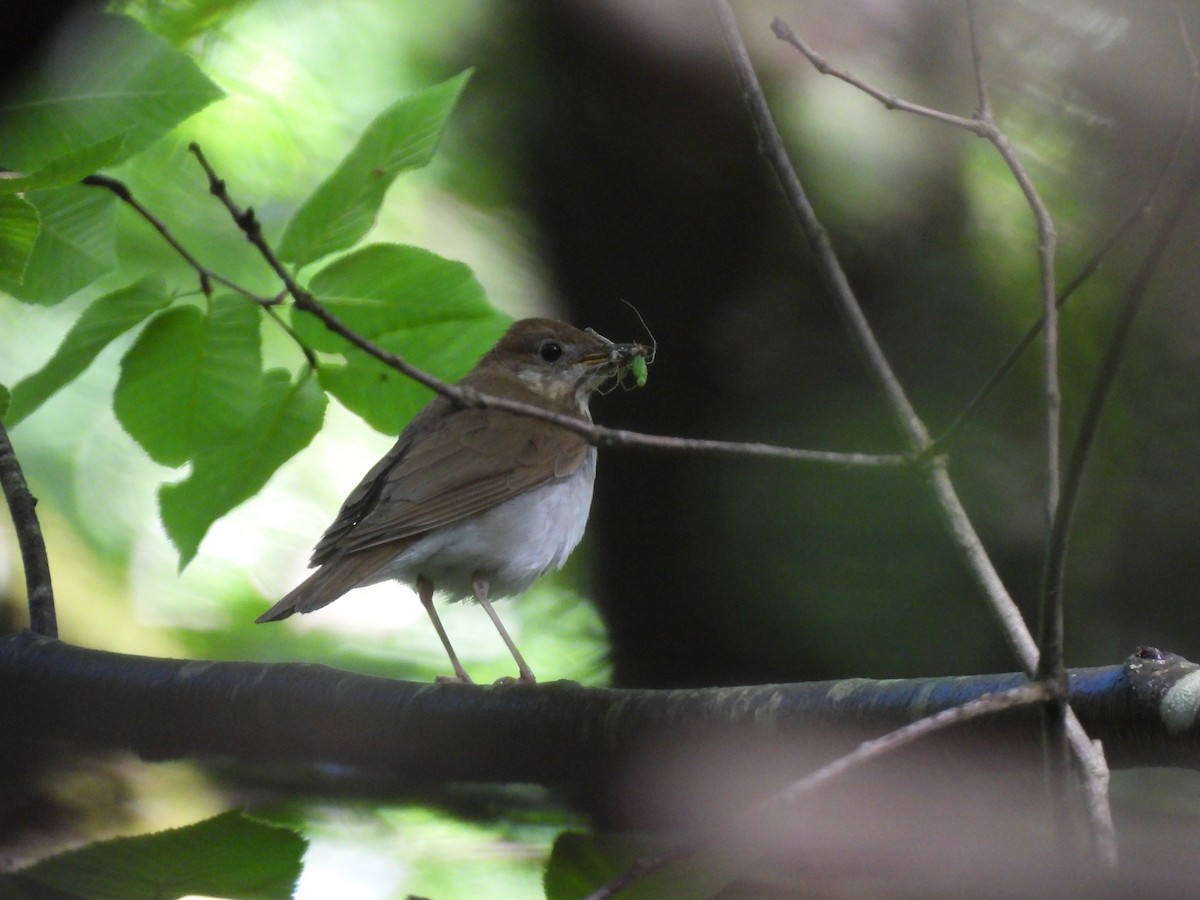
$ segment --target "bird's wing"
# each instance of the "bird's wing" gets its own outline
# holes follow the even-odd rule
[[[425,431],[417,441],[409,438],[418,422],[416,418],[390,452],[373,468],[347,500],[337,518],[313,552],[313,565],[322,564],[336,554],[352,553],[411,537],[484,511],[542,485],[570,476],[584,464],[589,446],[581,436],[561,428],[545,428],[532,438],[526,429],[512,429],[513,414],[495,410],[481,409],[429,410],[429,419],[441,425]]]

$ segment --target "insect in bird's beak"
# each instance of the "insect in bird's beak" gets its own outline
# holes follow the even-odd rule
[[[647,379],[647,366],[653,359],[655,349],[636,342],[618,344],[606,338],[588,327],[585,332],[601,341],[605,346],[605,351],[587,359],[594,364],[609,364],[612,368],[617,384],[627,388],[625,374],[631,373],[635,387],[643,387]]]

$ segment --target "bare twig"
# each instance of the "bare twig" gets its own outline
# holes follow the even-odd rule
[[[208,177],[210,191],[226,208],[238,226],[281,280],[297,308],[316,316],[327,328],[370,356],[421,384],[463,406],[497,409],[544,420],[577,433],[596,445],[632,447],[678,452],[761,457],[848,467],[897,467],[912,464],[914,456],[906,454],[871,454],[808,450],[764,444],[660,436],[598,426],[581,419],[510,399],[497,397],[446,382],[413,365],[399,355],[389,352],[351,329],[330,312],[308,291],[296,281],[265,238],[253,209],[242,209],[230,196],[226,186],[197,145],[189,146]]]
[[[267,297],[251,291],[202,264],[175,236],[167,224],[141,203],[123,182],[105,175],[88,175],[82,183],[110,190],[153,227],[199,277],[202,291],[210,295],[212,283],[220,284],[256,303],[291,336],[305,355],[311,369],[319,365],[315,354],[276,311],[286,296],[292,296],[296,306],[318,317],[326,327],[380,362],[462,405],[500,409],[548,421],[573,431],[599,446],[637,447],[652,450],[713,455],[764,458],[848,468],[892,468],[910,466],[919,462],[915,454],[874,454],[800,449],[761,443],[682,438],[607,428],[515,401],[483,394],[446,383],[363,337],[336,318],[292,277],[264,238],[253,209],[241,210],[229,195],[224,181],[219,177],[198,146],[191,145],[208,178],[210,190],[222,202],[245,235],[252,242],[286,286],[281,294]]]
[[[1146,295],[1150,282],[1167,247],[1174,236],[1185,211],[1200,191],[1200,159],[1195,159],[1184,186],[1158,226],[1145,257],[1132,278],[1119,311],[1115,327],[1102,359],[1098,375],[1089,396],[1066,472],[1062,505],[1051,532],[1043,589],[1045,595],[1061,599],[1071,524],[1088,459],[1104,406],[1119,368],[1134,319]]]
[[[987,137],[1006,164],[1025,197],[1035,220],[1038,237],[1038,253],[1040,272],[1040,292],[1043,310],[1043,363],[1046,460],[1045,520],[1048,530],[1054,519],[1060,496],[1061,396],[1058,368],[1058,347],[1059,341],[1056,297],[1055,256],[1057,244],[1057,232],[1051,215],[1032,180],[1006,135],[995,123],[983,71],[974,2],[966,0],[967,14],[973,66],[977,85],[979,108],[977,117],[989,126]],[[1043,662],[1048,656],[1043,645]],[[1055,667],[1062,667],[1060,658]],[[1056,655],[1061,657],[1061,648]]]
[[[788,157],[785,145],[768,107],[731,9],[725,0],[717,0],[716,9],[724,39],[760,138],[762,152],[781,186],[791,210],[812,250],[822,278],[839,312],[848,326],[855,345],[865,359],[869,370],[877,379],[912,450],[921,453],[930,443],[928,432],[917,414],[876,339],[832,246],[827,232],[821,223]]]
[[[154,228],[172,249],[189,264],[199,277],[201,291],[207,296],[211,296],[213,282],[218,283],[262,305],[266,302],[264,298],[203,265],[175,236],[167,224],[138,200],[124,182],[106,175],[93,174],[83,178],[80,182],[86,185],[103,188],[114,194]]]
[[[196,273],[199,279],[201,291],[208,297],[212,296],[214,283],[219,284],[257,304],[298,344],[312,369],[317,367],[317,359],[314,352],[301,341],[291,326],[278,315],[276,309],[283,296],[267,297],[250,290],[201,263],[174,234],[168,225],[137,199],[125,183],[115,178],[99,174],[92,174],[82,179],[80,183],[109,190],[155,229],[166,242]]]
[[[734,830],[740,830],[766,818],[772,813],[786,808],[852,770],[939,731],[990,714],[1045,701],[1053,693],[1044,685],[1035,682],[1022,685],[1000,693],[983,695],[979,698],[920,719],[877,738],[863,742],[855,750],[838,758],[739,814],[733,822]],[[624,872],[587,896],[584,900],[609,900],[651,873],[703,850],[707,844],[702,838],[681,843],[662,853],[640,859]]]
[[[1144,193],[1076,274],[1059,292],[1056,301],[1059,309],[1096,273],[1113,248],[1153,211],[1167,174],[1179,157],[1186,137],[1196,119],[1197,104],[1200,99],[1200,60],[1193,45],[1181,7],[1175,4],[1182,46],[1189,60],[1191,83],[1185,108],[1162,162]],[[1044,323],[1044,317],[1040,317],[1013,348],[949,426],[935,441],[933,452],[944,450],[1008,374],[1018,358],[1040,333]]]
[[[50,569],[44,542],[36,512],[36,499],[30,492],[6,430],[0,421],[0,482],[15,526],[26,581],[31,631],[47,637],[57,638],[58,632]]]
[[[980,118],[962,117],[913,102],[883,91],[848,72],[832,65],[799,37],[788,24],[776,17],[771,24],[772,31],[777,38],[791,45],[803,55],[819,73],[839,79],[880,102],[886,109],[906,112],[969,131],[981,137],[990,137],[989,123]]]
[[[907,112],[958,128],[988,140],[995,146],[1026,198],[1034,215],[1039,237],[1039,258],[1041,269],[1041,291],[1044,310],[1039,329],[1049,322],[1049,333],[1045,338],[1048,353],[1045,361],[1047,424],[1047,524],[1058,495],[1058,413],[1060,402],[1057,381],[1057,336],[1054,318],[1055,302],[1053,270],[1056,236],[1051,218],[1034,185],[1005,135],[996,125],[983,75],[973,7],[968,2],[968,17],[978,109],[974,117],[958,116],[915,103],[886,92],[845,70],[833,66],[797,35],[787,23],[776,17],[770,26],[776,37],[792,46],[803,55],[818,72],[839,79],[880,102],[886,109]]]
[[[882,353],[823,228],[808,201],[785,149],[727,1],[716,0],[716,9],[736,73],[762,141],[765,158],[774,171],[817,259],[837,306],[851,326],[852,333],[893,406],[893,411],[903,426],[915,453],[929,449],[929,436]],[[1013,652],[1031,675],[1037,663],[1036,647],[1015,603],[996,574],[946,472],[945,463],[931,466],[932,485],[949,530],[1003,628]],[[777,34],[789,35],[806,56],[812,52],[778,19],[772,26]],[[872,88],[873,97],[883,93]]]
[[[1056,688],[1053,704],[1048,706],[1045,724],[1047,757],[1057,797],[1068,797],[1069,758],[1066,728],[1067,702],[1067,675],[1064,658],[1063,612],[1066,560],[1071,527],[1085,470],[1102,412],[1124,354],[1131,327],[1161,258],[1177,229],[1184,212],[1200,189],[1200,160],[1195,160],[1184,187],[1160,223],[1143,260],[1132,279],[1118,313],[1117,321],[1088,399],[1068,464],[1060,503],[1052,518],[1044,566],[1042,589],[1040,658],[1037,677]],[[1183,124],[1152,189],[1157,190],[1188,132],[1195,109],[1200,69],[1181,10],[1176,7],[1183,44],[1191,63],[1192,85]],[[1084,762],[1080,773],[1084,782],[1094,780],[1100,767],[1095,761]],[[1059,809],[1060,833],[1069,831],[1069,809]],[[1093,782],[1085,793],[1091,803],[1098,790]]]
[[[880,352],[852,290],[840,268],[826,234],[805,197],[772,118],[727,0],[715,0],[718,18],[740,82],[762,143],[765,157],[774,170],[838,306],[850,324],[859,348],[864,350],[916,452],[928,452],[932,443]],[[943,461],[930,466],[931,485],[949,531],[1003,629],[1008,642],[1030,676],[1035,675],[1040,655],[1026,624],[991,563],[961,503]],[[796,37],[785,24],[777,20],[771,25],[776,35],[792,44],[816,66],[880,99],[889,109],[903,109],[962,128],[992,140],[1034,209],[1038,224],[1043,300],[1054,308],[1053,277],[1054,238],[1052,225],[1033,184],[993,122],[978,115],[971,119],[941,114],[891,96],[829,66]],[[1115,864],[1115,837],[1104,791],[1089,786],[1089,797],[1098,798],[1091,806],[1094,845],[1100,858]],[[1103,769],[1103,764],[1072,711],[1066,710],[1067,739],[1086,773]],[[1048,444],[1057,446],[1057,364],[1047,366],[1046,393]],[[1047,511],[1057,506],[1057,449],[1050,453]],[[991,112],[986,90],[980,94],[981,113]],[[977,85],[982,83],[982,74],[977,70]],[[978,60],[977,41],[972,52]]]
[[[1055,269],[1056,229],[1049,211],[1003,130],[996,125],[983,67],[974,0],[965,0],[972,62],[978,98],[977,118],[991,125],[988,138],[1007,165],[1023,193],[1036,221],[1042,307],[1043,371],[1046,471],[1044,514],[1048,532],[1056,522],[1061,492],[1061,392],[1058,367],[1059,335]],[[1042,594],[1038,634],[1038,663],[1035,677],[1051,688],[1043,722],[1045,754],[1050,798],[1058,839],[1063,848],[1074,846],[1071,811],[1070,754],[1066,728],[1068,686],[1064,659],[1063,596]]]

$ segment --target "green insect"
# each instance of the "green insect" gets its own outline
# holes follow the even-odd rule
[[[640,355],[633,358],[630,365],[630,370],[634,377],[636,385],[640,388],[645,386],[648,376],[648,362],[646,356]]]
[[[634,313],[649,337],[651,342],[650,347],[640,343],[635,343],[636,351],[629,363],[629,370],[632,374],[637,388],[641,388],[645,386],[648,376],[648,367],[654,360],[657,348],[657,342],[638,309],[630,302],[622,299],[622,303],[628,306]]]

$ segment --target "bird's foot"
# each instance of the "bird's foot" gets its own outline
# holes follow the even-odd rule
[[[521,684],[533,685],[537,683],[536,676],[530,671],[523,671],[518,677],[506,676],[498,679],[494,682],[494,686],[509,686]]]

